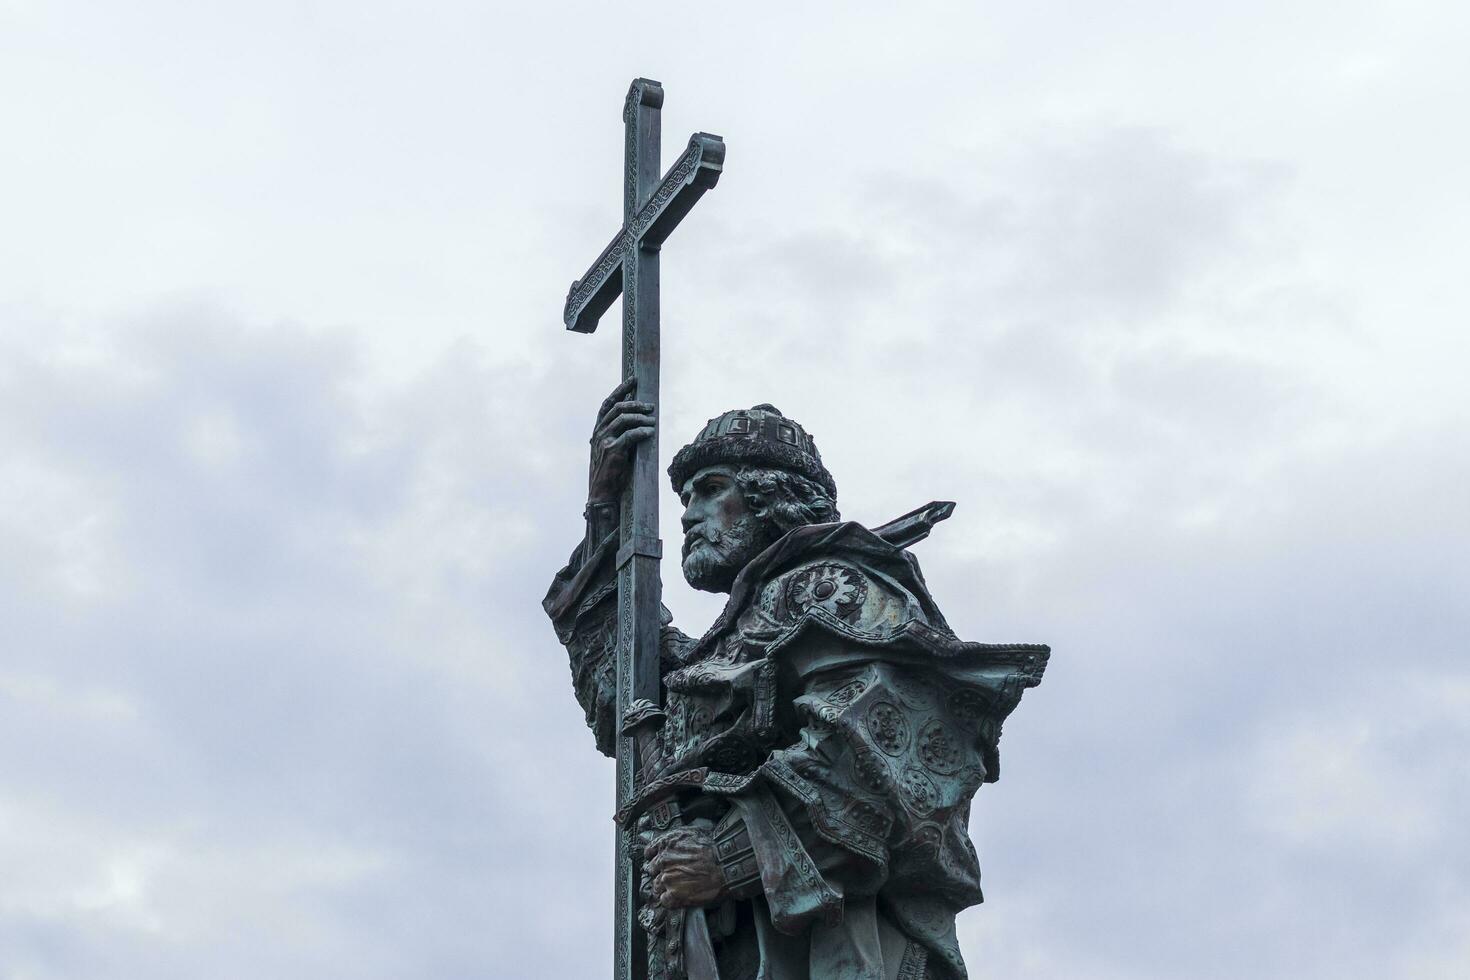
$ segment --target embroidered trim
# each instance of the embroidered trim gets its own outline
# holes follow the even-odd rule
[[[829,842],[869,859],[886,870],[889,860],[885,840],[891,821],[884,829],[884,836],[876,836],[846,820],[828,813],[817,790],[804,778],[799,775],[780,759],[773,758],[762,766],[760,771],[770,780],[787,791],[806,805],[812,821],[812,825],[819,835]]]
[[[700,767],[676,773],[657,779],[641,788],[613,817],[619,825],[626,827],[652,805],[673,796],[681,790],[688,788],[698,788],[704,784],[709,775],[708,769]]]
[[[733,795],[743,791],[755,780],[755,773],[740,776],[719,772],[711,772],[705,779],[702,787],[704,791],[721,795]]]
[[[830,927],[841,922],[843,910],[842,896],[829,885],[812,860],[778,802],[769,792],[756,793],[753,802],[787,859],[787,863],[798,879],[801,886],[815,894],[823,922]],[[770,902],[772,886],[779,883],[779,869],[763,869],[762,878]],[[772,918],[790,919],[780,913],[772,902]]]
[[[923,945],[909,939],[902,958],[896,980],[926,980],[927,970],[928,951]]]

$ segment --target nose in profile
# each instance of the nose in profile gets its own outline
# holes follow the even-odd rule
[[[686,534],[700,522],[699,504],[700,502],[697,495],[692,495],[681,518],[681,525],[683,530]]]

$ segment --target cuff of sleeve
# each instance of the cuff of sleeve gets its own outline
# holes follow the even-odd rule
[[[594,546],[601,544],[606,537],[618,528],[620,514],[620,502],[616,500],[610,501],[589,501],[584,510],[584,517],[586,521],[588,542]]]
[[[725,878],[727,890],[731,898],[744,899],[753,897],[761,892],[761,874],[748,829],[737,808],[732,808],[715,828],[712,835],[717,859]]]

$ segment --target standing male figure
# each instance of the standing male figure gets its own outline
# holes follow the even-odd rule
[[[644,779],[618,819],[639,830],[644,849],[642,923],[649,932],[649,976],[655,980],[680,980],[694,970],[690,942],[706,943],[721,980],[962,980],[966,975],[955,932],[955,914],[981,901],[979,862],[967,831],[971,798],[982,783],[997,780],[1000,725],[1026,689],[1039,683],[1050,651],[1042,645],[986,645],[959,641],[932,600],[909,545],[950,511],[936,504],[874,531],[839,518],[834,481],[805,429],[768,404],[720,414],[674,457],[669,473],[684,506],[682,571],[693,588],[730,595],[712,628],[696,641],[665,622],[661,632],[662,708],[643,701],[618,719],[615,690],[617,505],[635,445],[653,434],[653,410],[625,381],[604,402],[593,433],[585,536],[543,601],[570,659],[575,691],[601,752],[612,756],[618,731],[637,734]],[[687,910],[703,910],[709,933],[685,929]]]

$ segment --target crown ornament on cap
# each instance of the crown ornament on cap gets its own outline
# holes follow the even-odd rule
[[[813,438],[795,421],[787,418],[771,404],[763,403],[748,409],[731,410],[710,420],[694,440],[676,454],[668,470],[675,491],[679,492],[690,477],[705,467],[722,463],[731,463],[769,466],[794,472],[820,485],[835,499],[836,495],[835,481],[823,464]]]

